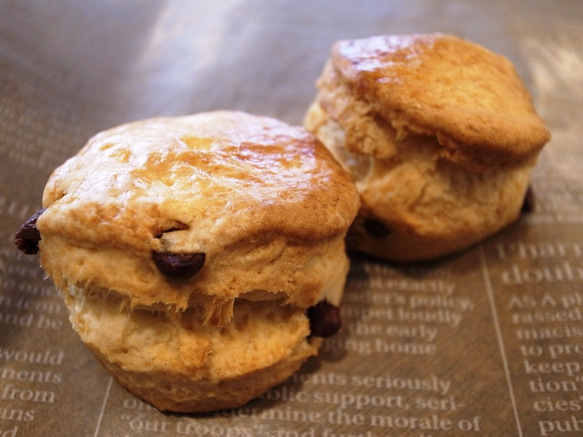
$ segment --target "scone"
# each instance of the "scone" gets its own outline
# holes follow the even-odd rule
[[[40,252],[41,265],[63,293],[73,327],[120,384],[163,411],[199,412],[240,406],[291,376],[307,358],[316,354],[324,336],[332,335],[340,326],[338,309],[349,264],[343,239],[359,208],[359,196],[349,175],[309,131],[272,119],[239,112],[220,111],[182,117],[149,119],[124,125],[96,134],[79,153],[53,172],[44,190],[43,209],[24,225],[15,238],[19,248],[28,253]]]
[[[353,176],[362,200],[361,210],[349,234],[348,245],[350,249],[395,262],[415,261],[433,259],[462,250],[494,234],[518,218],[533,167],[541,150],[550,137],[550,133],[535,111],[531,98],[510,61],[480,46],[457,37],[443,34],[395,35],[337,42],[317,84],[317,94],[306,115],[304,125],[318,137]]]

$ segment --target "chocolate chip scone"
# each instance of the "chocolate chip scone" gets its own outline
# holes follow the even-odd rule
[[[39,250],[42,267],[62,291],[73,327],[120,384],[163,411],[199,412],[240,406],[291,376],[308,357],[316,354],[324,336],[332,335],[341,326],[338,309],[349,264],[343,239],[359,208],[359,197],[349,176],[310,132],[273,119],[239,112],[220,111],[182,117],[151,119],[127,124],[97,134],[84,148],[51,174],[43,195],[43,208],[17,233],[16,244],[28,254]]]
[[[362,209],[349,234],[349,245],[352,249],[392,261],[415,261],[435,258],[467,248],[506,227],[518,218],[533,167],[542,148],[550,137],[550,133],[534,109],[531,98],[510,61],[478,45],[451,35],[439,34],[378,36],[337,42],[317,84],[317,96],[306,114],[305,126],[317,136],[352,174],[361,195]]]

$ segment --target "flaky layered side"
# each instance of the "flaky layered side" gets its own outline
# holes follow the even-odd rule
[[[238,112],[221,111],[185,117],[152,119],[123,125],[94,136],[82,150],[53,173],[44,191],[42,214],[35,219],[41,263],[47,273],[63,291],[75,330],[122,385],[162,410],[192,412],[237,407],[291,376],[309,356],[316,354],[322,338],[338,328],[337,311],[349,266],[343,239],[359,208],[359,197],[349,175],[308,131],[271,119]]]
[[[432,259],[464,249],[499,231],[518,218],[533,167],[541,149],[549,138],[549,132],[534,110],[530,97],[509,61],[479,46],[449,35],[384,36],[336,43],[320,78],[316,97],[305,117],[304,125],[318,137],[353,176],[362,200],[361,212],[350,232],[349,242],[352,249],[389,260],[402,262]]]

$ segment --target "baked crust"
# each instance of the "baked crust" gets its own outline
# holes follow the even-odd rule
[[[474,170],[484,170],[493,166],[504,167],[532,163],[550,136],[548,129],[536,113],[530,96],[511,62],[506,58],[454,35],[428,34],[380,36],[357,40],[339,41],[333,47],[331,56],[334,67],[359,98],[366,100],[377,114],[390,122],[400,138],[412,134],[435,136],[442,147],[442,155],[459,164]],[[324,109],[330,110],[329,105],[323,102]]]
[[[240,406],[289,377],[308,357],[316,354],[322,339],[312,332],[307,310],[321,301],[338,307],[349,266],[344,243],[345,235],[359,208],[360,198],[348,173],[333,158],[330,153],[309,131],[272,119],[228,110],[183,117],[150,119],[120,126],[95,135],[86,146],[51,175],[43,195],[44,212],[35,220],[42,266],[63,292],[73,327],[120,383],[161,410],[193,412]],[[174,269],[160,268],[158,253],[178,261],[194,253],[196,270],[184,276],[173,276]]]
[[[549,138],[549,131],[534,110],[530,97],[508,60],[477,45],[448,34],[384,36],[336,43],[317,83],[318,92],[305,117],[304,126],[318,137],[353,176],[363,203],[359,215],[349,233],[349,248],[377,257],[400,262],[433,259],[462,250],[494,234],[518,218],[533,167],[541,149]]]
[[[335,263],[342,256],[332,255],[330,260],[324,258],[338,251],[338,242],[352,221],[359,201],[351,179],[324,147],[302,128],[294,127],[270,118],[229,111],[218,111],[185,117],[151,119],[121,126],[98,134],[76,155],[55,171],[48,181],[43,197],[44,212],[36,224],[41,234],[41,261],[58,285],[65,289],[72,285],[93,286],[111,289],[128,298],[132,306],[150,306],[161,302],[178,310],[189,308],[191,300],[209,298],[214,306],[229,305],[242,294],[254,294],[307,308],[323,299],[323,284],[334,280],[335,275],[321,275],[328,261]],[[158,272],[152,259],[152,250],[182,253],[206,253],[204,268],[189,281],[170,281]],[[124,273],[110,276],[111,270]]]

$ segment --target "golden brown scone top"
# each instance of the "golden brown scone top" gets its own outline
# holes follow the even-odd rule
[[[182,117],[158,118],[126,124],[97,134],[74,156],[52,173],[43,195],[44,211],[35,225],[40,233],[41,264],[60,288],[80,287],[98,293],[102,290],[112,290],[128,299],[131,306],[154,306],[160,304],[181,310],[201,304],[208,315],[223,323],[230,321],[234,300],[243,295],[248,299],[277,299],[306,308],[329,296],[337,297],[340,279],[332,267],[337,262],[344,266],[343,238],[359,208],[360,200],[351,178],[320,142],[308,131],[270,118],[230,111],[217,111]],[[156,268],[155,255],[165,253],[204,256],[202,269],[193,277],[177,281],[169,280]]]
[[[342,214],[355,208],[356,202],[351,180],[334,162],[329,152],[306,131],[266,117],[256,117],[240,112],[218,111],[194,116],[151,119],[120,126],[96,135],[81,151],[53,173],[44,191],[43,206],[47,209],[42,218],[46,232],[58,232],[77,242],[106,243],[113,241],[135,250],[143,249],[164,232],[191,229],[203,240],[205,235],[219,237],[224,244],[275,230],[288,237],[315,240],[336,235],[347,227],[350,214]]]
[[[534,109],[531,98],[510,61],[478,45],[454,36],[443,34],[420,34],[416,35],[379,36],[356,40],[339,41],[332,47],[332,65],[349,83],[360,97],[368,101],[382,117],[389,121],[401,137],[411,134],[435,136],[444,149],[447,157],[453,161],[478,170],[493,166],[506,166],[519,165],[533,160],[550,137],[550,133]]]

